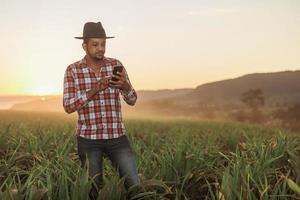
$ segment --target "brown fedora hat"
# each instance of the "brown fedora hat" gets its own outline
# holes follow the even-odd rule
[[[96,22],[98,23],[92,22],[86,22],[83,29],[83,36],[81,37],[74,37],[77,39],[94,38],[105,38],[109,39],[110,38],[115,38],[113,37],[107,37],[104,29],[101,23],[102,22]]]

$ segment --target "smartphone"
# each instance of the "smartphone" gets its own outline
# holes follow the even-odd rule
[[[123,69],[123,66],[118,66],[120,65],[116,66],[115,66],[113,70],[113,74],[119,76],[121,76],[116,73],[119,72],[121,73]],[[118,81],[118,79],[113,77],[112,78],[113,81]]]

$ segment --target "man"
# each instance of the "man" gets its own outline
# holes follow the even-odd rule
[[[133,106],[137,99],[137,94],[130,82],[125,67],[117,76],[112,74],[114,67],[122,65],[120,61],[116,59],[105,57],[105,53],[106,39],[115,37],[107,37],[104,29],[101,23],[87,22],[84,26],[83,33],[83,37],[74,37],[77,39],[83,39],[82,47],[86,53],[83,59],[68,66],[65,72],[64,79],[63,104],[64,108],[67,113],[71,113],[77,111],[78,117],[76,131],[78,150],[78,154],[81,161],[81,166],[88,165],[89,174],[93,179],[95,184],[90,191],[90,198],[96,199],[99,190],[103,184],[103,156],[107,156],[119,173],[120,177],[125,177],[125,185],[126,189],[134,185],[139,183],[134,155],[128,139],[125,127],[122,120],[120,93],[127,104]],[[112,77],[117,78],[115,82]]]

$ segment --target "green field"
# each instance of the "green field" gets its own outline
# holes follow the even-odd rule
[[[125,119],[125,124],[136,158],[139,175],[142,181],[141,185],[131,188],[129,192],[134,195],[132,199],[219,199],[225,200],[243,199],[300,199],[300,133],[294,133],[279,129],[265,128],[248,124],[184,120]],[[0,199],[53,199],[66,200],[87,199],[89,188],[92,181],[88,178],[87,169],[80,169],[80,162],[76,152],[76,141],[74,135],[74,130],[76,121],[74,116],[63,114],[9,112],[1,111],[0,120]],[[123,186],[123,181],[114,170],[109,161],[105,158],[104,178],[105,184],[100,195],[103,199],[126,199],[127,192]]]

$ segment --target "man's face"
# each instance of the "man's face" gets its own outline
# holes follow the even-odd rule
[[[105,53],[106,39],[104,38],[90,38],[87,43],[83,43],[83,47],[87,55],[91,57],[91,58],[95,60],[99,60],[103,59]]]

